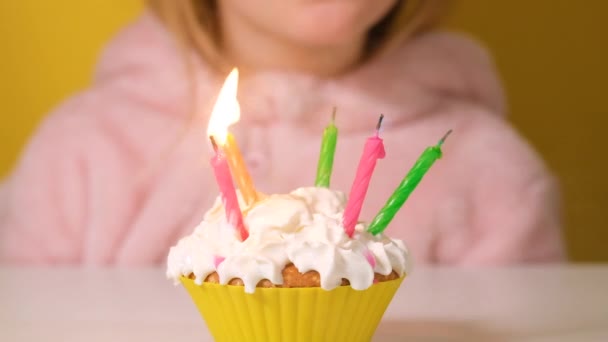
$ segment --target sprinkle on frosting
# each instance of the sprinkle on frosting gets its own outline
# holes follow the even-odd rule
[[[201,284],[210,273],[218,272],[220,284],[226,284],[233,278],[242,278],[246,292],[253,293],[259,280],[267,279],[276,284],[282,284],[282,269],[292,262],[302,273],[314,270],[320,274],[321,287],[328,291],[340,285],[343,278],[348,280],[355,290],[364,290],[373,284],[374,273],[388,275],[394,270],[401,276],[409,271],[410,264],[407,250],[402,241],[388,238],[381,233],[375,236],[365,231],[364,224],[357,224],[352,240],[345,234],[342,224],[343,213],[346,200],[343,193],[325,188],[310,187],[297,189],[289,194],[270,195],[251,208],[244,219],[250,237],[242,243],[226,220],[220,198],[206,214],[204,219],[191,235],[184,237],[169,251],[167,276],[177,282],[181,276],[194,275],[196,284]]]

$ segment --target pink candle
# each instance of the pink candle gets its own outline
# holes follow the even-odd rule
[[[248,237],[248,232],[244,226],[242,213],[239,206],[235,188],[228,164],[226,159],[218,148],[213,138],[210,138],[216,153],[214,157],[212,157],[210,162],[214,172],[216,180],[220,190],[228,223],[234,226],[238,233],[241,241],[245,241]]]
[[[377,160],[385,157],[385,151],[382,139],[379,136],[379,130],[383,119],[383,115],[381,115],[376,128],[376,134],[367,139],[358,167],[356,175],[350,192],[349,197],[344,213],[343,225],[346,233],[349,237],[353,237],[355,226],[357,223],[362,207]]]

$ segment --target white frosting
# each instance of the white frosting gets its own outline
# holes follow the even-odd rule
[[[346,201],[343,193],[323,188],[310,187],[297,189],[289,194],[271,195],[255,205],[245,216],[244,221],[249,231],[249,238],[243,242],[239,241],[235,229],[227,223],[223,206],[219,198],[192,235],[183,238],[169,251],[167,276],[177,282],[179,277],[194,274],[196,283],[200,285],[209,274],[218,271],[220,284],[226,284],[233,278],[243,279],[246,292],[252,293],[260,280],[267,279],[276,284],[283,284],[282,271],[287,264],[293,263],[301,273],[314,270],[320,274],[321,288],[329,290],[340,285],[343,278],[348,279],[353,289],[362,290],[372,286],[375,272],[386,276],[394,270],[401,276],[409,271],[410,265],[408,252],[402,241],[388,238],[382,234],[375,236],[365,231],[364,224],[357,224],[352,240],[345,233],[341,222]]]

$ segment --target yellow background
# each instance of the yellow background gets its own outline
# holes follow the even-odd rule
[[[485,43],[493,53],[503,78],[509,99],[511,120],[542,154],[561,179],[565,201],[566,235],[571,256],[578,261],[608,261],[608,230],[600,210],[608,208],[608,174],[605,168],[608,161],[606,125],[608,88],[608,24],[608,0],[460,0],[448,20],[449,27],[471,32]],[[2,143],[0,153],[0,176],[8,173],[27,137],[46,112],[69,94],[86,86],[90,79],[91,69],[102,46],[125,22],[137,15],[142,5],[139,0],[53,0],[0,1],[0,41],[2,52],[0,67],[0,135]]]

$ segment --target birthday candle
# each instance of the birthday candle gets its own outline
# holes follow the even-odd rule
[[[320,153],[318,164],[315,186],[320,187],[329,187],[333,165],[338,132],[335,122],[336,108],[334,108],[331,122],[324,130]]]
[[[228,132],[226,142],[222,149],[224,152],[228,161],[229,166],[233,176],[241,192],[243,199],[247,206],[251,206],[258,199],[258,195],[239,148],[238,147],[236,140],[232,134]]]
[[[451,129],[443,137],[436,146],[428,147],[422,154],[380,211],[369,225],[367,230],[372,234],[376,235],[384,231],[388,225],[427,172],[437,159],[441,158],[442,154],[441,147],[444,142],[451,132]]]
[[[383,115],[381,115],[378,122],[375,135],[367,139],[359,164],[356,175],[351,188],[348,201],[344,213],[343,225],[346,233],[349,237],[353,236],[354,230],[360,214],[362,207],[377,160],[385,157],[385,151],[383,141],[379,136],[379,130],[383,119]]]
[[[212,157],[210,162],[214,172],[217,183],[220,189],[220,192],[226,216],[228,223],[235,227],[235,228],[242,242],[248,238],[248,233],[244,226],[242,214],[240,209],[236,192],[232,178],[226,158],[218,148],[212,136],[210,138],[215,151],[215,156]]]
[[[208,135],[213,137],[218,146],[221,150],[224,157],[227,161],[231,172],[240,190],[244,200],[248,206],[257,200],[257,193],[245,164],[241,153],[234,137],[228,130],[229,126],[239,121],[240,117],[240,107],[237,100],[238,78],[238,70],[234,69],[227,77],[215,103],[211,116],[209,120]]]

